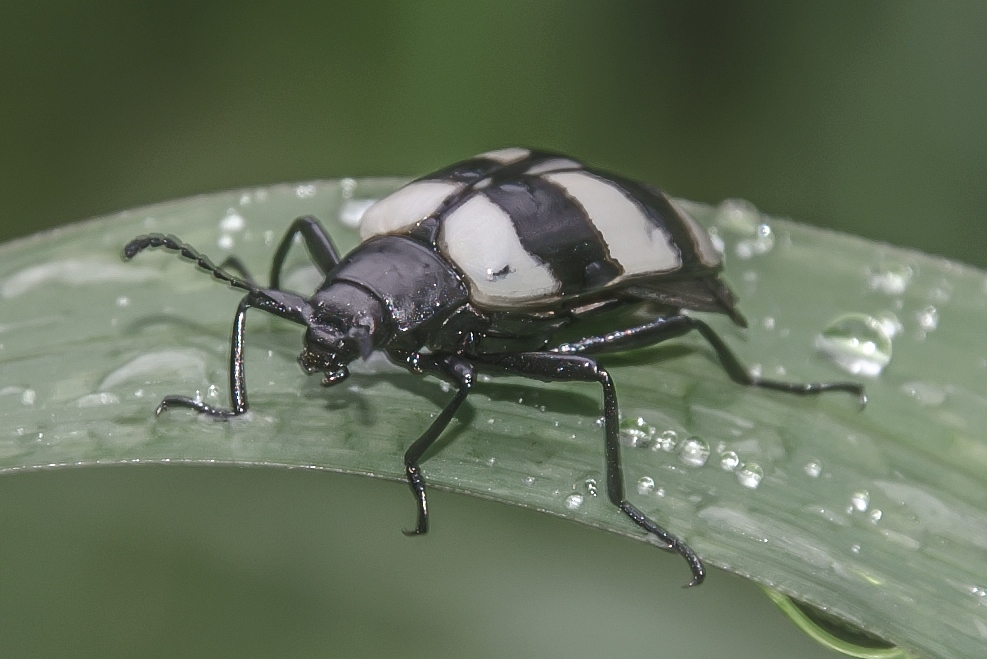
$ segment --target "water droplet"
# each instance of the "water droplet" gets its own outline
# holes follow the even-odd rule
[[[315,196],[316,192],[316,186],[313,184],[301,184],[296,187],[295,192],[297,197],[301,199],[305,199],[310,198]]]
[[[350,228],[357,228],[365,212],[376,201],[372,199],[352,199],[344,202],[339,212],[339,221]]]
[[[928,382],[917,381],[905,383],[900,387],[902,391],[922,404],[928,406],[937,406],[941,405],[946,401],[947,395],[947,389],[943,386]]]
[[[536,478],[533,476],[528,475],[522,478],[523,485],[532,486],[536,483]]]
[[[756,489],[760,484],[764,475],[763,469],[756,463],[750,462],[742,466],[736,473],[738,481],[741,485],[750,489]]]
[[[755,229],[761,218],[760,212],[751,202],[741,199],[726,199],[719,204],[716,211],[714,221],[718,227],[730,232],[748,236],[753,235]]]
[[[227,250],[231,250],[234,246],[235,242],[233,237],[228,234],[223,234],[217,239],[217,244],[220,249]]]
[[[678,444],[678,436],[676,432],[672,430],[667,430],[662,432],[655,445],[655,449],[659,448],[666,452],[673,452],[676,448]]]
[[[740,465],[740,459],[737,453],[733,451],[726,451],[720,454],[720,464],[721,468],[728,471],[732,471]]]
[[[98,406],[111,404],[115,404],[121,402],[115,394],[103,392],[83,396],[76,401],[76,404],[81,408]]]
[[[903,330],[903,325],[896,315],[891,311],[880,311],[873,316],[880,324],[885,333],[888,338],[893,338]]]
[[[921,328],[927,332],[935,330],[938,326],[939,318],[938,310],[933,306],[929,306],[917,313],[917,319]]]
[[[597,480],[594,478],[587,478],[584,482],[584,486],[589,495],[595,497],[598,495],[598,489]]]
[[[33,405],[36,400],[36,392],[32,389],[28,388],[21,392],[20,402],[24,405]]]
[[[643,476],[637,482],[637,492],[642,495],[650,494],[655,489],[655,482],[651,477]]]
[[[861,512],[867,511],[870,499],[869,494],[866,490],[859,490],[861,491],[854,492],[851,497],[851,503],[854,510]]]
[[[699,437],[691,437],[683,441],[679,449],[679,457],[682,462],[688,466],[699,467],[703,466],[707,461],[710,454],[710,449],[707,443]]]
[[[125,307],[129,306],[130,302],[129,298],[125,296],[119,296],[116,301],[117,306],[121,307]]]
[[[879,509],[874,509],[869,514],[868,518],[871,523],[876,524],[881,520],[883,516],[883,512]]]
[[[857,313],[850,313],[833,320],[816,338],[814,347],[837,365],[852,374],[875,377],[879,375],[891,360],[892,344],[890,337],[886,334],[880,321],[868,315]]]
[[[868,287],[872,290],[878,291],[890,295],[901,295],[906,291],[913,274],[910,266],[898,264],[888,264],[868,273]]]
[[[235,232],[243,230],[245,227],[246,222],[244,218],[233,209],[228,209],[226,215],[220,220],[219,225],[220,230],[224,232]]]
[[[620,431],[621,443],[626,446],[638,448],[642,448],[651,446],[654,440],[656,432],[655,427],[647,423],[643,417],[623,420],[620,425]]]
[[[822,467],[820,462],[816,460],[811,460],[804,465],[804,470],[807,475],[813,478],[818,478],[821,473]]]
[[[762,319],[762,326],[767,330],[773,330],[776,325],[776,321],[774,317],[770,316],[767,316]]]
[[[735,245],[735,254],[742,259],[749,259],[754,256],[762,255],[770,251],[773,247],[775,243],[775,237],[772,228],[767,223],[760,223],[755,226],[753,233],[753,237],[741,240]]]
[[[581,507],[584,501],[584,496],[579,493],[570,493],[566,498],[564,502],[565,507],[569,510],[575,510]]]
[[[605,426],[605,421],[606,423],[605,417],[600,417],[596,418],[594,422],[596,426],[601,428]]]
[[[214,398],[218,396],[219,391],[218,387],[214,384],[210,384],[207,390],[207,397]]]
[[[856,554],[859,554],[861,550],[861,546],[858,544],[855,544],[851,545],[851,551]]]

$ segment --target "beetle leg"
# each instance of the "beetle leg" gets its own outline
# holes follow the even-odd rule
[[[456,394],[440,413],[425,432],[406,450],[404,457],[407,480],[417,502],[417,522],[414,529],[402,531],[408,536],[425,534],[428,530],[428,516],[426,492],[426,484],[419,464],[423,456],[434,443],[449,424],[458,409],[468,395],[474,381],[474,368],[467,360],[455,355],[425,355],[392,351],[390,355],[393,360],[418,373],[430,373],[452,382],[458,387]]]
[[[699,585],[705,578],[705,566],[691,548],[648,517],[625,499],[624,481],[620,456],[618,409],[615,388],[609,373],[590,357],[544,352],[522,352],[478,355],[470,358],[479,364],[490,365],[509,373],[546,381],[583,381],[600,383],[603,388],[606,478],[608,499],[639,526],[659,540],[663,549],[677,553],[685,559],[692,573],[692,579],[686,586]]]
[[[321,273],[325,274],[340,262],[340,257],[329,235],[314,216],[303,216],[294,220],[282,239],[275,253],[272,264],[271,273],[271,288],[276,289],[280,288],[281,269],[296,235],[301,235],[311,258]]]
[[[181,396],[168,396],[163,399],[156,410],[158,416],[170,407],[186,407],[215,418],[226,419],[244,414],[248,408],[245,380],[244,355],[244,344],[246,312],[251,308],[263,310],[278,316],[301,324],[305,324],[305,317],[312,312],[303,299],[292,294],[274,291],[256,290],[247,294],[238,305],[233,326],[229,359],[229,383],[232,408],[228,409],[211,406],[192,398]]]
[[[843,391],[856,395],[862,405],[868,401],[862,384],[851,382],[796,383],[757,378],[751,375],[749,371],[711,327],[701,320],[681,314],[659,318],[650,323],[598,336],[588,337],[575,342],[562,344],[551,349],[552,353],[569,354],[594,354],[627,350],[656,344],[685,334],[693,330],[698,331],[713,348],[731,379],[740,384],[778,390],[803,395],[816,394],[829,391]]]

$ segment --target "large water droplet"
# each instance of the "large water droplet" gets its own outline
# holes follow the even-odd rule
[[[742,486],[752,489],[756,489],[760,484],[764,475],[763,469],[756,463],[751,462],[747,463],[736,472],[738,481]]]
[[[584,496],[579,493],[572,493],[567,496],[564,502],[564,506],[569,510],[575,510],[581,507],[584,501]]]
[[[653,444],[656,432],[655,427],[647,423],[645,419],[640,417],[629,419],[624,419],[620,424],[620,433],[621,443],[626,446],[635,447],[648,447]]]
[[[816,460],[811,460],[804,465],[804,470],[807,475],[813,478],[817,478],[821,473],[822,467],[820,462]]]
[[[666,430],[659,436],[654,448],[659,448],[666,452],[673,452],[676,448],[678,444],[678,434],[673,430]]]
[[[892,341],[885,331],[883,324],[872,316],[858,313],[850,313],[839,317],[832,322],[816,337],[815,344],[816,349],[825,355],[836,364],[851,374],[877,377],[890,362],[892,353]]]
[[[707,443],[699,437],[690,437],[682,442],[679,448],[679,458],[684,464],[695,467],[702,467],[707,461],[710,454],[710,449]]]

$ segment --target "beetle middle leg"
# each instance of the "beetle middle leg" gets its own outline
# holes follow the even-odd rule
[[[324,275],[340,262],[340,258],[331,238],[316,218],[312,216],[303,216],[295,219],[283,237],[275,253],[272,264],[270,279],[270,286],[274,289],[280,288],[281,271],[285,260],[296,235],[301,235],[311,258],[320,272]]]
[[[552,353],[567,354],[595,354],[620,351],[649,346],[680,336],[694,330],[699,332],[713,348],[731,379],[740,384],[777,390],[804,395],[808,395],[831,391],[842,391],[855,394],[863,405],[868,401],[862,384],[850,382],[794,383],[754,377],[715,331],[703,321],[683,314],[659,318],[646,324],[597,336],[589,337],[570,343],[562,344],[550,349]]]
[[[430,373],[451,381],[458,387],[456,395],[443,409],[425,432],[410,445],[404,456],[407,480],[417,502],[417,521],[414,529],[402,531],[408,536],[426,534],[428,530],[428,516],[425,480],[419,463],[424,455],[450,423],[457,410],[469,394],[474,381],[474,368],[467,360],[455,355],[427,355],[389,351],[388,355],[394,361],[403,365],[414,372]]]
[[[550,352],[520,352],[477,355],[470,358],[479,364],[489,365],[509,373],[546,381],[576,381],[599,382],[603,388],[606,480],[608,499],[640,527],[661,541],[661,548],[681,555],[689,565],[693,579],[686,585],[693,586],[700,584],[705,578],[705,566],[690,547],[648,517],[626,500],[620,452],[618,406],[614,384],[609,373],[592,358],[579,355],[569,355]]]

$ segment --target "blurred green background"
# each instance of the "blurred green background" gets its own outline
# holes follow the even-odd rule
[[[231,187],[343,175],[418,174],[486,149],[513,144],[543,146],[660,185],[673,194],[705,202],[744,196],[766,211],[984,265],[987,240],[987,5],[981,2],[584,2],[569,0],[518,2],[94,2],[6,2],[0,17],[0,195],[5,203],[0,239],[153,201]]]
[[[93,2],[11,2],[0,9],[0,240],[150,202],[227,188],[346,175],[419,174],[480,151],[516,143],[558,150],[703,202],[742,196],[769,212],[987,266],[987,38],[987,5],[981,2],[549,2]],[[406,487],[321,474],[171,467],[15,474],[0,482],[0,626],[3,656],[381,656],[625,655],[830,657],[786,624],[749,584],[719,572],[698,592],[681,593],[682,565],[649,547],[541,516],[441,493],[432,496],[443,517],[428,540],[412,543],[396,532],[412,511]],[[590,574],[588,583],[568,582],[575,572]]]

